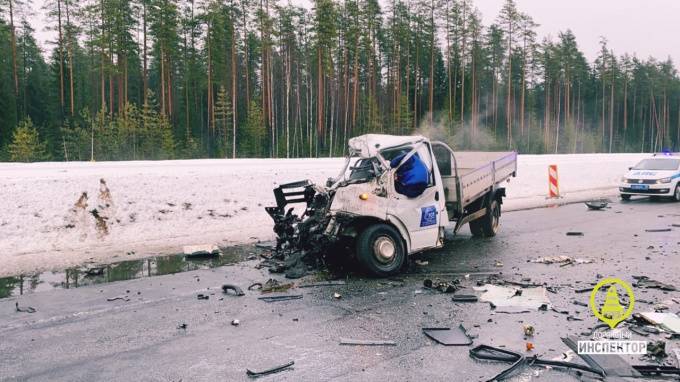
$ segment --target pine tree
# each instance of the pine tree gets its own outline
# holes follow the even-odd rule
[[[26,118],[20,122],[14,131],[11,143],[8,148],[9,155],[11,161],[20,162],[31,162],[44,160],[48,159],[47,147],[45,143],[41,141],[37,130],[34,126],[30,118]]]

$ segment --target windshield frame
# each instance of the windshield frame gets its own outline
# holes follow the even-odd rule
[[[646,158],[637,163],[631,170],[636,171],[673,171],[677,170],[680,166],[680,158]],[[670,167],[658,168],[661,163],[665,164],[668,162],[673,163],[675,167]],[[644,163],[650,163],[651,161],[652,168],[644,167],[640,167]]]

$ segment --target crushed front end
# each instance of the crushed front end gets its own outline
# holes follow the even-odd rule
[[[323,187],[313,184],[308,180],[280,185],[274,191],[277,206],[264,208],[274,221],[274,231],[277,236],[274,258],[280,261],[269,268],[274,272],[286,271],[286,275],[291,277],[294,272],[303,272],[304,265],[301,261],[310,254],[318,254],[324,251],[333,241],[334,236],[327,231],[331,218],[329,211],[334,193]],[[286,209],[287,205],[305,203],[305,210],[299,215],[295,213],[293,207]]]

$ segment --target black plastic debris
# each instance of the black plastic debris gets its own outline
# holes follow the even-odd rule
[[[584,236],[584,233],[579,231],[571,231],[566,233],[567,236]]]
[[[184,323],[180,323],[177,327],[177,329],[187,330],[186,329],[188,328],[188,324]]]
[[[575,370],[591,373],[603,378],[605,375],[603,371],[595,368],[570,362],[549,360],[540,359],[536,356],[526,357],[520,353],[507,350],[486,345],[480,345],[472,349],[468,352],[472,358],[479,360],[484,360],[511,363],[512,365],[507,369],[487,380],[487,382],[500,381],[510,377],[514,375],[525,367],[534,366],[545,366]]]
[[[207,300],[209,299],[209,295],[203,294],[198,294],[197,297],[198,300]]]
[[[592,200],[594,201],[589,201],[585,202],[586,205],[589,209],[594,210],[601,210],[607,207],[608,205],[608,201],[606,200]]]
[[[633,365],[632,367],[641,374],[645,376],[651,376],[649,377],[668,375],[673,375],[680,376],[680,369],[676,367],[671,366],[651,365]]]
[[[107,298],[107,301],[111,302],[112,301],[121,300],[126,301],[130,301],[129,297],[121,295],[122,296],[118,296]]]
[[[293,366],[295,361],[291,361],[287,363],[267,369],[258,371],[254,371],[250,369],[246,369],[246,373],[249,377],[253,377],[253,378],[280,372]]]
[[[380,346],[396,346],[396,342],[389,340],[370,340],[352,339],[340,338],[340,345],[347,345]]]
[[[673,230],[670,228],[662,228],[658,229],[646,229],[645,232],[655,233],[658,232],[670,232]]]
[[[570,337],[561,338],[563,342],[594,370],[598,370],[602,372],[601,376],[634,377],[639,377],[642,375],[636,370],[621,357],[615,354],[579,354],[577,345],[578,341],[577,337],[570,336]]]
[[[231,284],[224,284],[223,286],[222,284],[222,289],[223,293],[228,294],[230,294],[229,291],[233,291],[233,295],[238,296],[244,296],[245,294],[243,290],[239,287],[235,285]]]
[[[468,294],[454,294],[452,297],[452,301],[455,302],[476,302],[478,301],[478,297],[476,295]]]
[[[288,295],[268,296],[260,297],[257,299],[267,302],[275,302],[292,300],[301,299],[303,298],[303,295],[299,294],[301,295]]]
[[[426,336],[439,343],[446,346],[468,346],[473,343],[472,339],[468,335],[465,329],[461,324],[456,328],[423,328],[422,331]]]
[[[35,313],[37,310],[34,308],[29,306],[25,307],[20,307],[18,302],[15,302],[15,304],[16,312],[31,313]]]

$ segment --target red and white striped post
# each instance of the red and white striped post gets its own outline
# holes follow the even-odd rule
[[[549,198],[559,198],[559,189],[558,174],[557,165],[549,165]]]

